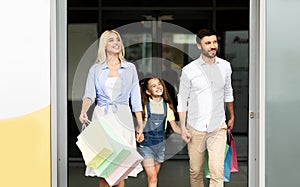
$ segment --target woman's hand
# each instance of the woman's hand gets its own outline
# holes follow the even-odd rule
[[[142,113],[140,110],[139,112],[135,112],[135,114],[137,121],[137,126],[135,128],[136,131],[135,132],[136,141],[139,143],[143,141],[144,140],[144,136],[143,131],[144,127],[143,123],[144,124],[142,117]]]
[[[86,123],[88,121],[88,117],[86,113],[81,113],[79,119],[82,124]]]
[[[140,132],[136,131],[135,134],[136,140],[139,144],[140,143],[144,140],[144,136],[143,132]]]
[[[90,106],[91,106],[92,100],[90,98],[86,97],[83,99],[81,113],[79,117],[80,122],[83,124],[85,124],[88,120],[87,112]]]

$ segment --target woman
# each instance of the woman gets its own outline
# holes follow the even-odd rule
[[[83,99],[81,113],[79,119],[84,124],[88,119],[87,112],[95,99],[97,104],[94,110],[92,120],[94,120],[98,117],[103,117],[108,119],[112,116],[119,119],[122,123],[119,124],[112,127],[121,135],[123,139],[133,146],[136,147],[136,141],[140,142],[143,141],[143,128],[142,111],[141,98],[139,86],[139,82],[136,69],[133,63],[126,62],[124,56],[125,50],[120,36],[118,32],[113,30],[103,32],[100,38],[99,43],[98,55],[96,63],[90,68],[87,79],[85,92]],[[86,176],[95,176],[95,173],[92,168],[87,167],[86,172]],[[138,124],[135,130],[134,127],[131,111],[134,112],[138,123]],[[100,178],[100,186],[103,187],[109,186],[104,178]],[[141,168],[136,168],[130,175],[135,176],[141,171]],[[124,179],[116,186],[119,187],[124,187]],[[129,106],[129,99],[131,104],[131,109]]]

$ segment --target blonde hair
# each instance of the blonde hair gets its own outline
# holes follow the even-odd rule
[[[125,61],[124,55],[125,57],[125,51],[123,43],[120,35],[117,31],[113,30],[107,30],[103,32],[100,37],[99,42],[98,54],[96,62],[97,63],[105,62],[107,58],[106,53],[106,46],[108,39],[109,34],[113,33],[117,35],[119,37],[121,44],[121,50],[119,54],[119,58],[121,61]]]

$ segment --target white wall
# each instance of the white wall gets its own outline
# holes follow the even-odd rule
[[[0,172],[0,187],[4,186],[15,187],[20,186],[41,187],[51,187],[51,148],[50,130],[51,126],[50,121],[50,0],[16,0],[12,1],[0,1],[0,21],[1,25],[0,34],[0,47],[1,51],[0,60],[0,144],[1,149],[0,160],[1,169]]]

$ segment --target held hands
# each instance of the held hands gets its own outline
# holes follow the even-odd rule
[[[144,140],[144,136],[143,132],[136,131],[135,134],[136,140],[139,144],[140,143]]]
[[[189,142],[191,139],[191,135],[186,128],[182,128],[181,131],[181,136],[183,141],[187,143],[189,143]]]
[[[144,141],[144,136],[143,132],[144,128],[144,123],[142,119],[142,114],[141,112],[137,112],[136,114],[137,120],[137,126],[135,128],[135,134],[136,140],[139,144],[140,143],[143,141]]]

